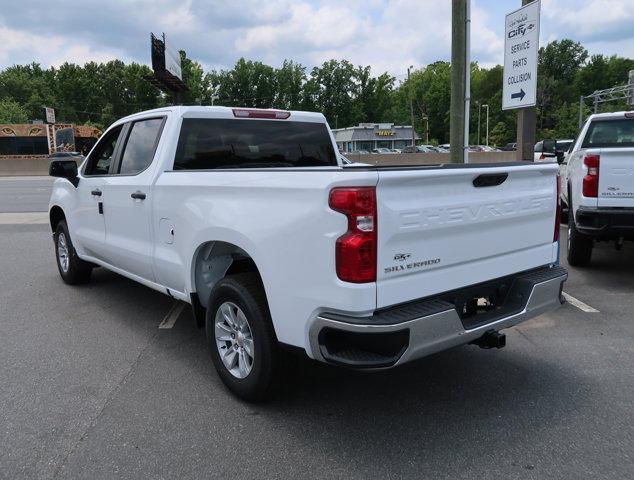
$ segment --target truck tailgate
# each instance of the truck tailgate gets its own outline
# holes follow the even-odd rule
[[[598,207],[634,207],[634,148],[604,148],[599,150],[589,150],[588,153],[594,153],[600,155],[599,193],[598,196]]]
[[[377,191],[378,234],[377,309],[432,295],[552,263],[556,257],[556,248],[553,244],[557,189],[556,184],[557,164],[525,164],[516,163],[497,166],[471,164],[456,166],[380,169]]]

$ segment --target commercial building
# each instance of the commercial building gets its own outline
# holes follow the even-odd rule
[[[338,129],[333,130],[336,142],[340,150],[348,152],[352,152],[360,150],[365,150],[370,151],[375,148],[394,148],[398,149],[403,148],[412,144],[412,126],[398,126],[391,123],[361,123],[357,126]],[[419,140],[418,134],[414,133],[415,143]]]
[[[96,142],[101,133],[98,128],[87,126],[77,126],[70,124],[0,124],[0,157],[31,157],[44,156],[59,151],[77,151],[86,154]]]

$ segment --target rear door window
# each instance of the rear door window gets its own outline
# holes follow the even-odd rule
[[[591,123],[583,142],[582,148],[634,147],[634,119],[611,119],[609,120],[596,120]]]
[[[152,163],[164,118],[154,118],[137,121],[132,123],[124,149],[119,167],[119,174],[124,175],[134,175],[143,171]]]
[[[337,166],[336,156],[327,127],[322,123],[296,122],[268,120],[188,119],[184,119],[181,130],[174,162],[174,170],[182,170],[244,168],[313,167]]]

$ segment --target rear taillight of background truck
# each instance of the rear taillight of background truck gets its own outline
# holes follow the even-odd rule
[[[587,173],[584,177],[582,183],[582,193],[584,197],[589,197],[594,198],[598,197],[600,162],[600,155],[585,155],[583,162],[587,169]]]

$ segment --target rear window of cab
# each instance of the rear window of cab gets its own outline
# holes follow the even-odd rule
[[[337,165],[337,159],[327,127],[324,123],[300,122],[273,120],[213,119],[185,118],[183,121],[176,151],[173,170],[242,169],[253,168],[306,167],[325,167]]]

